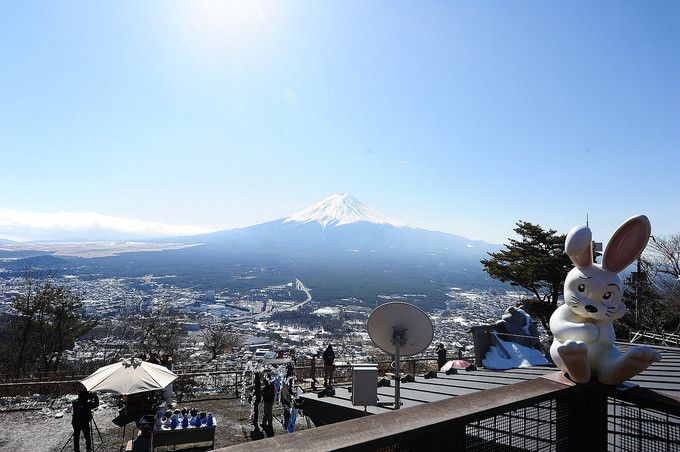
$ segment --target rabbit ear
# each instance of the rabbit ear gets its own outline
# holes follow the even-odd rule
[[[618,228],[608,243],[603,255],[602,267],[610,272],[617,273],[621,271],[638,258],[646,246],[651,234],[651,225],[647,217],[643,215],[639,215],[629,219]]]
[[[565,242],[565,252],[570,258],[574,265],[578,268],[585,268],[593,264],[592,243],[592,234],[589,228],[585,226],[576,226],[568,232]]]

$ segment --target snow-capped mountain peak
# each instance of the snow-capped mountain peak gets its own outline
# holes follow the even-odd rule
[[[395,221],[367,206],[350,194],[335,194],[303,210],[290,216],[284,220],[284,223],[293,222],[305,223],[316,222],[320,223],[323,227],[332,226],[339,226],[359,222],[367,222],[394,226],[399,227],[404,226]]]

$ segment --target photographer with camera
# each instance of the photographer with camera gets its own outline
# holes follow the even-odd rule
[[[82,430],[86,443],[86,449],[88,452],[92,450],[92,442],[90,426],[90,422],[92,419],[92,410],[99,406],[99,399],[97,395],[88,391],[85,387],[80,387],[78,394],[78,398],[72,402],[73,413],[72,424],[73,428],[74,452],[80,452],[80,434]]]

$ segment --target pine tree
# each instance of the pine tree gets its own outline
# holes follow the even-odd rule
[[[538,317],[546,329],[551,314],[557,308],[557,300],[562,293],[565,277],[572,267],[570,259],[564,252],[565,235],[558,235],[554,229],[544,230],[541,226],[520,220],[514,230],[521,239],[508,239],[509,243],[504,245],[505,249],[495,253],[489,253],[490,258],[481,261],[486,272],[493,278],[525,289],[534,295],[534,299],[526,301],[525,306],[531,315]]]

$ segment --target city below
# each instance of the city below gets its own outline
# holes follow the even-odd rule
[[[66,354],[66,360],[75,363],[87,362],[91,365],[109,363],[113,360],[139,352],[137,340],[106,333],[123,331],[132,316],[137,322],[152,318],[161,307],[166,314],[165,323],[172,321],[182,334],[176,364],[199,366],[207,364],[242,369],[256,351],[294,349],[298,357],[316,356],[324,345],[333,343],[340,363],[355,363],[389,358],[373,345],[366,330],[366,320],[375,305],[351,298],[320,302],[315,301],[313,292],[297,279],[286,284],[264,287],[241,292],[228,290],[203,292],[175,286],[171,275],[122,278],[82,279],[74,275],[63,275],[54,279],[54,284],[67,286],[84,294],[83,306],[84,316],[99,320],[95,329],[77,341],[74,348]],[[471,326],[494,323],[508,306],[514,306],[527,293],[514,291],[470,290],[464,291],[456,287],[449,287],[443,309],[435,309],[429,313],[435,329],[434,340],[469,351],[472,347]],[[219,356],[220,362],[210,362],[210,353],[204,348],[202,328],[225,321],[244,340],[240,349]],[[13,315],[11,300],[25,288],[23,276],[0,278],[0,315]],[[406,293],[387,293],[380,296],[381,302],[402,301],[416,304],[423,295]],[[431,356],[434,352],[434,345],[423,354]]]

